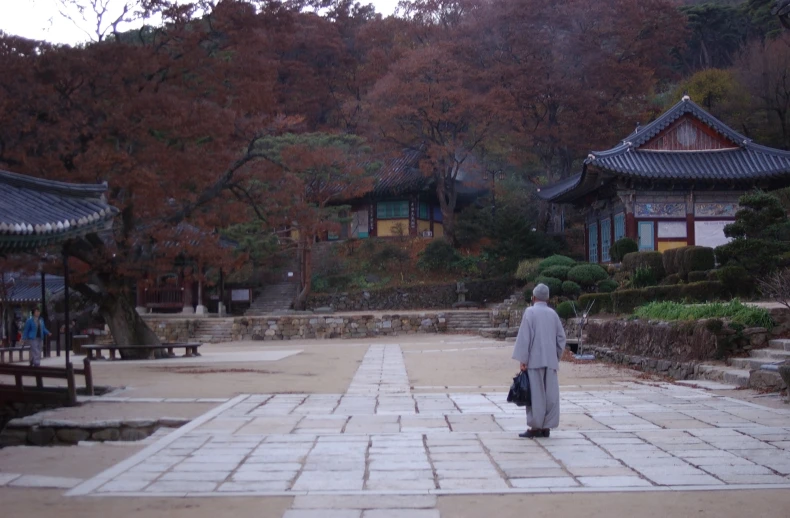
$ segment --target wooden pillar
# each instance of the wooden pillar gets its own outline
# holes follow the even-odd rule
[[[602,226],[600,218],[596,219],[597,226],[596,224],[597,232],[597,244],[598,242],[597,250],[597,254],[596,261],[598,264],[602,263],[602,250],[603,246],[602,237]]]
[[[136,311],[140,314],[147,313],[146,298],[145,279],[138,279],[136,282]]]
[[[377,208],[375,202],[371,202],[369,206],[368,213],[369,219],[368,217],[369,227],[369,237],[377,237],[377,217],[376,212]]]
[[[695,219],[694,206],[695,202],[693,193],[690,193],[687,197],[686,205],[686,209],[687,245],[695,245]]]
[[[625,221],[625,227],[626,237],[630,238],[638,243],[638,234],[637,223],[633,212],[626,212]]]
[[[585,261],[589,261],[590,255],[589,224],[585,221],[584,230],[585,255]]]

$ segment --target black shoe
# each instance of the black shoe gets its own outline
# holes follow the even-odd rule
[[[523,433],[519,434],[520,439],[521,438],[528,438],[530,439],[540,437],[542,436],[542,430],[534,430],[530,429]]]
[[[542,432],[543,437],[545,438],[549,438],[550,436],[550,429],[543,429]]]

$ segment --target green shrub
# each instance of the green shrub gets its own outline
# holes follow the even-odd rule
[[[687,279],[689,283],[700,282],[708,280],[708,271],[692,271],[687,274]]]
[[[549,289],[550,297],[556,297],[562,295],[562,281],[558,279],[551,277],[546,277],[541,275],[535,280],[535,284],[545,284]]]
[[[543,276],[556,278],[562,280],[567,280],[568,273],[571,267],[565,266],[551,266],[541,271],[540,274]]]
[[[724,285],[720,282],[714,281],[705,281],[680,285],[680,297],[674,300],[700,303],[718,300],[728,297],[728,292]]]
[[[597,282],[608,278],[607,272],[600,266],[596,264],[584,264],[572,267],[568,273],[568,280],[578,283],[582,287],[587,288],[595,286]]]
[[[429,271],[451,271],[462,257],[453,246],[442,239],[438,239],[431,242],[420,255],[416,265],[420,268]]]
[[[519,262],[517,270],[515,274],[515,278],[526,282],[532,281],[539,274],[539,265],[542,259],[527,259]]]
[[[718,270],[714,269],[707,271],[707,276],[706,280],[709,281],[715,281],[720,280],[719,276],[718,275]]]
[[[715,254],[720,264],[724,266],[731,265],[738,265],[744,267],[751,275],[759,277],[769,274],[780,264],[782,255],[788,251],[788,244],[772,240],[754,239],[736,239],[729,243],[715,248]]]
[[[666,275],[668,275],[680,273],[682,265],[682,258],[684,253],[690,247],[686,246],[676,248],[667,250],[662,253],[662,261]]]
[[[649,302],[646,289],[630,289],[628,290],[622,290],[613,292],[611,295],[613,302],[613,312],[619,314],[628,314],[633,313],[634,309]]]
[[[541,272],[547,268],[554,266],[563,266],[572,267],[576,264],[575,260],[569,257],[560,255],[553,255],[539,262],[539,270]]]
[[[689,273],[695,271],[706,271],[715,268],[715,256],[713,248],[698,246],[689,246],[684,248],[682,255],[679,254],[680,267],[678,273],[682,278],[686,279]]]
[[[616,241],[610,248],[610,256],[613,262],[621,262],[626,255],[630,253],[638,252],[639,248],[637,242],[630,238],[626,237]]]
[[[610,293],[615,291],[620,285],[614,280],[610,279],[605,279],[597,282],[597,289],[599,293]]]
[[[680,283],[681,279],[679,275],[675,273],[674,273],[665,277],[662,282],[662,285],[676,285]]]
[[[555,309],[559,317],[562,319],[574,318],[576,316],[576,312],[574,310],[574,303],[570,301],[564,301],[557,305],[556,309]]]
[[[562,292],[564,296],[571,297],[575,297],[579,295],[582,290],[580,285],[572,281],[564,281],[561,286]]]
[[[755,288],[754,280],[744,267],[734,266],[725,266],[716,271],[718,279],[728,290],[732,296],[749,296],[754,292]]]
[[[665,275],[665,269],[663,263],[663,255],[659,252],[648,251],[646,252],[637,252],[627,254],[623,259],[623,267],[626,271],[633,272],[640,268],[648,268],[652,271],[656,281],[662,280]]]
[[[653,302],[639,308],[635,311],[635,317],[668,321],[682,320],[717,319],[723,318],[746,327],[763,327],[771,329],[774,323],[769,313],[765,309],[745,305],[736,299],[726,303],[717,303],[688,305],[676,302]],[[718,320],[720,329],[722,322]]]
[[[584,294],[579,297],[577,307],[582,311],[586,311],[592,302],[592,306],[590,310],[590,314],[607,313],[613,313],[613,301],[611,293],[597,293],[595,294]]]
[[[636,288],[642,288],[650,286],[655,286],[657,283],[656,276],[653,271],[651,267],[638,267],[633,274],[632,279],[632,286]]]

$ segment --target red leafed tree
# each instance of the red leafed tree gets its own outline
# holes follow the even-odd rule
[[[415,49],[406,53],[375,86],[368,98],[370,105],[370,131],[391,147],[421,149],[424,155],[419,165],[424,174],[433,179],[442,214],[445,239],[454,243],[454,214],[457,201],[457,185],[464,168],[473,168],[475,154],[489,136],[498,121],[496,97],[464,54],[453,42],[440,40],[433,44]]]
[[[260,139],[255,148],[271,159],[271,165],[263,176],[257,176],[250,187],[254,195],[260,197],[260,203],[269,220],[269,224],[276,224],[285,230],[297,246],[300,266],[300,290],[294,302],[295,309],[304,309],[311,290],[312,266],[312,247],[316,239],[329,232],[338,230],[346,208],[342,201],[360,197],[370,191],[373,186],[372,173],[378,165],[369,159],[369,150],[360,137],[349,135],[313,134],[288,134]],[[263,186],[262,192],[255,191],[255,185]],[[276,191],[278,196],[272,197],[267,194]]]
[[[76,182],[109,182],[109,201],[121,210],[111,236],[91,236],[69,243],[67,252],[82,264],[82,275],[75,288],[98,306],[119,346],[157,343],[157,338],[135,311],[130,291],[132,282],[159,264],[170,265],[185,252],[197,263],[221,265],[225,259],[212,230],[228,226],[245,213],[234,205],[248,203],[245,187],[249,178],[263,170],[262,154],[255,144],[264,136],[275,134],[293,121],[279,117],[274,94],[278,69],[268,43],[281,14],[279,5],[262,12],[251,2],[223,1],[196,16],[195,6],[177,4],[164,8],[165,29],[145,29],[78,48],[51,46],[4,35],[0,36],[0,119],[0,168],[52,179]],[[186,251],[183,244],[200,236],[201,246]]]

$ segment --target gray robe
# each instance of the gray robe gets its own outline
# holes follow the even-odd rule
[[[532,395],[532,405],[527,408],[527,423],[530,428],[537,429],[556,428],[559,424],[560,399],[559,394],[559,382],[557,372],[566,343],[565,333],[561,322],[555,311],[544,302],[537,302],[525,311],[517,337],[512,358],[527,365]]]

